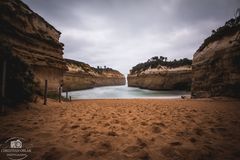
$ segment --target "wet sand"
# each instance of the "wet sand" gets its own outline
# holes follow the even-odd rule
[[[30,159],[59,160],[83,160],[92,159],[96,160],[100,159],[107,160],[133,160],[137,159],[148,160],[191,160],[236,159],[240,159],[240,101],[232,100],[212,100],[208,99],[202,100],[149,100],[143,99],[133,100],[83,100],[59,103],[50,99],[46,107],[40,103],[21,106],[28,109],[18,109],[9,113],[5,116],[0,116],[0,143],[11,137],[21,137],[25,139],[27,143],[31,144],[32,151],[28,158]],[[4,154],[0,152],[0,159],[6,159]]]

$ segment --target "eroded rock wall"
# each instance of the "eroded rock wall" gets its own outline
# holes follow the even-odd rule
[[[59,42],[59,38],[61,33],[57,30],[40,16],[31,10],[29,7],[19,0],[0,0],[0,45],[10,48],[11,54],[18,57],[25,62],[30,65],[33,70],[36,79],[39,83],[42,90],[44,84],[44,80],[47,79],[49,84],[49,90],[56,90],[59,83],[63,78],[63,73],[66,69],[65,63],[63,59],[63,44]]]
[[[125,79],[124,75],[117,71],[112,69],[97,69],[85,63],[67,59],[65,59],[67,64],[68,70],[64,75],[64,85],[63,89],[68,91],[75,90],[87,89],[95,87],[104,86],[125,85]]]
[[[194,54],[193,63],[193,69],[192,90],[192,98],[211,97],[225,96],[230,97],[240,97],[240,43],[239,39],[240,33],[240,28],[234,32],[223,36],[220,39],[213,41],[205,46],[205,47],[198,51]]]
[[[191,77],[192,75],[190,66],[186,67],[188,68],[180,68],[176,70],[168,69],[160,70],[156,73],[157,72],[150,72],[146,74],[142,73],[138,74],[129,74],[127,78],[128,82],[128,86],[133,87],[137,87],[146,89],[157,90],[190,90],[191,86]]]

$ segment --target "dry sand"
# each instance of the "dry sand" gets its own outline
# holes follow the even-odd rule
[[[236,159],[240,159],[240,101],[230,100],[136,100],[83,100],[59,103],[50,99],[47,106],[36,104],[28,104],[29,108],[10,112],[8,115],[0,117],[0,140],[2,142],[10,137],[23,137],[27,143],[32,144],[32,152],[28,159],[63,160],[85,160],[89,159],[118,160],[130,160],[134,159],[153,160],[191,160]],[[0,153],[0,159],[6,159],[4,154]]]

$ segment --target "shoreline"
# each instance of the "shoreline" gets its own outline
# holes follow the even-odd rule
[[[233,99],[231,98],[226,97],[222,98],[217,98],[217,96],[215,100],[215,98],[200,98],[194,99],[188,98],[184,99],[180,98],[165,98],[167,99],[161,98],[109,98],[103,99],[105,98],[99,99],[73,99],[70,101],[66,101],[66,103],[69,102],[69,103],[73,102],[90,101],[116,101],[114,100],[119,101],[123,101],[121,100],[126,101],[124,100],[129,101],[136,100],[136,101],[140,100],[138,101],[144,100],[148,101],[155,100],[160,102],[161,101],[170,101],[168,102],[175,101],[201,101],[199,102],[204,101],[212,101],[221,102],[219,101],[226,102],[239,102],[240,100],[240,99],[234,98]],[[57,100],[53,100],[56,101],[57,103]]]
[[[125,85],[122,86],[108,86],[98,87],[90,89],[84,90],[70,91],[69,90],[68,95],[72,97],[72,99],[122,99],[170,99],[181,98],[182,96],[185,98],[190,98],[191,94],[189,91],[177,90],[154,90],[142,89],[133,87],[129,87]],[[61,96],[66,97],[66,92],[63,92]]]
[[[162,97],[150,97],[134,98],[129,97],[131,98],[94,98],[90,99],[92,98],[77,99],[73,99],[70,101],[65,101],[67,102],[71,102],[86,101],[103,100],[110,100],[108,101],[115,100],[131,100],[129,101],[134,100],[150,100],[167,101],[173,101],[178,100],[187,101],[185,100],[192,101],[234,101],[232,102],[240,101],[240,99],[239,98],[229,97],[217,97],[201,98],[193,98],[186,96],[188,97],[184,98],[178,97],[180,98],[172,97],[174,98],[168,97],[170,98]],[[63,96],[64,98],[66,97],[64,96]]]

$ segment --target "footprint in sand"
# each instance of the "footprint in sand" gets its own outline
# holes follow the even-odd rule
[[[191,141],[189,142],[195,143],[198,141],[193,137],[192,136],[189,140]]]
[[[164,123],[160,122],[155,122],[151,124],[156,125],[161,127],[164,127],[165,129],[166,125]]]
[[[152,126],[152,132],[155,133],[160,133],[162,131],[160,127],[156,126]]]
[[[65,150],[63,149],[52,147],[54,148],[50,148],[47,152],[46,151],[42,157],[42,159],[47,160],[58,160],[62,158],[64,156]]]
[[[182,145],[182,143],[178,141],[175,141],[168,143],[172,146],[178,146]]]
[[[37,125],[38,123],[39,122],[34,122],[33,125]]]
[[[111,122],[111,124],[119,124],[121,122],[119,120],[115,119],[114,118]]]
[[[180,131],[176,132],[176,136],[182,137],[186,137],[190,135],[189,131],[187,130],[183,130],[185,131]]]
[[[94,150],[90,150],[85,153],[87,156],[88,157],[97,157],[98,155],[96,151]]]
[[[198,128],[195,128],[193,129],[194,133],[200,136],[201,136],[205,133],[204,132],[201,128],[196,127]]]
[[[53,147],[51,148],[42,155],[41,159],[46,160],[53,160],[68,159],[73,159],[77,157],[80,157],[82,154],[82,152],[77,150],[68,150],[63,148],[59,148]]]
[[[137,146],[129,146],[123,150],[123,152],[129,154],[133,153],[138,152],[141,150],[141,147],[136,145]]]
[[[123,153],[125,153],[127,157],[131,158],[132,159],[146,160],[150,160],[151,158],[148,153],[139,146],[129,146],[123,150]]]
[[[84,143],[88,143],[90,140],[91,133],[90,132],[85,134],[82,136],[82,137],[84,141]]]
[[[105,142],[100,142],[94,150],[90,150],[85,153],[87,156],[87,157],[91,157],[95,158],[94,157],[96,158],[100,156],[102,156],[111,152],[112,151],[112,147],[111,143],[107,142],[109,141],[103,141]]]
[[[77,124],[75,124],[70,127],[71,129],[75,129],[81,127]]]
[[[85,130],[84,131],[90,128],[90,127],[83,126],[82,128],[81,126],[81,130]]]
[[[60,131],[62,131],[66,129],[67,127],[68,129],[68,123],[64,123],[60,129]]]
[[[142,123],[141,121],[141,125],[145,126],[149,125],[147,123],[143,121]]]
[[[105,123],[104,126],[105,127],[110,126],[110,124],[109,123]]]
[[[45,120],[43,119],[39,119],[39,122],[43,122]]]
[[[36,134],[36,137],[47,138],[48,138],[53,135],[50,133],[43,132],[41,133]]]
[[[145,141],[146,140],[140,139],[142,138],[137,138],[137,140],[136,144],[142,148],[148,147],[147,146],[147,145]]]
[[[111,143],[107,141],[102,141],[104,142],[100,142],[97,146],[97,149],[95,150],[98,150],[98,154],[101,153],[101,154],[105,154],[109,153],[112,149],[112,147]]]
[[[118,134],[116,132],[112,131],[111,131],[106,134],[109,136],[118,136]]]
[[[165,124],[160,122],[156,122],[152,123],[152,132],[155,133],[160,133],[162,130],[162,128],[166,128]]]
[[[202,160],[211,160],[216,159],[215,154],[210,151],[202,149],[200,150],[195,149],[191,148],[179,147],[166,146],[162,147],[160,151],[167,159],[182,160],[188,159],[193,160],[191,159]]]
[[[133,121],[137,119],[138,118],[134,117],[132,119]]]
[[[217,127],[212,129],[216,132],[226,132],[228,130],[226,128],[222,127]]]
[[[210,129],[212,133],[216,133],[221,135],[225,135],[227,133],[227,129],[223,127],[218,127],[214,128],[210,128]]]

